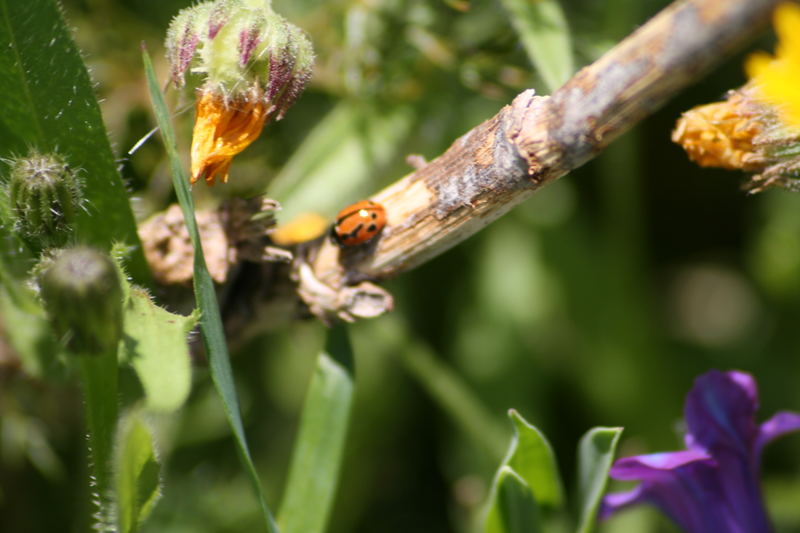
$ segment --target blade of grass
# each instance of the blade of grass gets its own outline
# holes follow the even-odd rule
[[[520,37],[528,56],[544,82],[548,90],[552,93],[571,77],[574,71],[570,32],[562,9],[557,0],[501,0],[501,3],[509,13],[511,22]]]
[[[194,289],[197,305],[201,313],[200,322],[201,334],[208,358],[212,379],[223,403],[225,412],[235,438],[240,457],[260,504],[268,532],[277,533],[278,529],[264,497],[263,490],[248,447],[242,422],[226,343],[214,286],[205,262],[201,241],[194,213],[193,202],[188,183],[188,178],[178,156],[174,134],[166,105],[159,87],[149,54],[143,49],[143,61],[151,98],[163,141],[171,163],[171,171],[173,183],[184,217],[186,227],[194,246]]]
[[[590,533],[594,528],[596,520],[597,511],[608,481],[608,473],[613,460],[618,442],[622,432],[622,428],[608,428],[598,427],[590,430],[582,438],[579,445],[578,459],[580,520],[577,533]]]
[[[345,325],[338,325],[329,331],[325,350],[319,354],[316,368],[307,393],[297,440],[295,445],[285,493],[279,516],[279,522],[284,533],[320,533],[324,531],[336,491],[353,397],[354,378],[353,354]]]

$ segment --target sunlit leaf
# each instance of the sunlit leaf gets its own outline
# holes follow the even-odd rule
[[[178,409],[189,395],[191,378],[190,357],[187,336],[198,321],[198,314],[183,316],[171,313],[153,303],[146,291],[135,287],[130,290],[130,294],[124,306],[124,324],[123,361],[133,366],[145,391],[145,405],[149,410],[166,412]]]
[[[87,200],[86,209],[79,212],[76,227],[78,239],[107,250],[114,241],[123,241],[131,246],[139,243],[134,219],[123,182],[119,174],[88,73],[54,0],[0,0],[0,95],[0,157],[26,154],[30,148],[41,152],[56,151],[63,155],[71,166],[78,168],[84,184],[84,195]],[[141,250],[137,248],[130,259],[129,270],[136,279],[147,280],[148,272]]]

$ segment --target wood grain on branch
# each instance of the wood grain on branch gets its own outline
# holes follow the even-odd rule
[[[377,242],[362,250],[343,250],[328,239],[317,241],[306,253],[306,259],[316,279],[335,290],[362,280],[378,280],[391,277],[433,258],[475,233],[529,197],[543,185],[575,169],[602,151],[613,139],[656,110],[672,96],[764,29],[777,0],[688,0],[675,2],[591,65],[584,68],[551,96],[535,96],[533,91],[524,91],[493,117],[461,136],[444,154],[371,197],[385,206],[389,222]]]

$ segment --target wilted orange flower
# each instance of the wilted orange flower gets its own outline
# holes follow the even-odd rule
[[[725,101],[702,105],[685,112],[678,121],[672,135],[672,140],[682,146],[691,160],[703,167],[717,167],[735,170],[757,171],[764,167],[765,157],[754,145],[756,137],[764,131],[766,125],[762,121],[764,111],[750,94],[751,90],[745,88],[739,91],[731,91]]]
[[[691,159],[701,165],[743,170],[754,173],[746,185],[750,192],[758,192],[775,185],[800,192],[800,129],[800,6],[792,2],[784,2],[777,7],[774,14],[774,28],[779,40],[774,56],[762,52],[751,55],[745,65],[750,81],[741,89],[729,92],[726,101],[696,107],[682,115],[673,133],[673,140],[682,145]]]
[[[241,152],[259,136],[264,126],[268,114],[267,105],[259,95],[239,97],[232,102],[226,102],[224,97],[212,91],[201,91],[196,108],[196,117],[193,132],[191,155],[192,185],[204,176],[207,185],[213,185],[218,175],[224,184],[228,181],[230,165],[234,156]]]

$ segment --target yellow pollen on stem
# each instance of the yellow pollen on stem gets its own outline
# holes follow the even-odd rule
[[[312,240],[324,234],[329,225],[329,221],[321,215],[316,213],[304,213],[297,216],[291,220],[277,227],[270,235],[270,237],[274,243],[283,246],[289,246]]]
[[[774,27],[779,41],[774,56],[761,52],[753,54],[746,60],[745,67],[748,76],[756,88],[761,99],[777,108],[781,117],[787,126],[800,129],[800,56],[800,6],[792,2],[784,2],[777,7],[774,14]]]
[[[239,98],[227,103],[222,96],[211,91],[202,91],[196,106],[196,117],[193,132],[191,156],[192,185],[203,176],[210,187],[219,176],[223,183],[228,181],[230,167],[233,157],[242,151],[259,136],[264,126],[268,113],[267,105],[262,98],[255,97]]]

